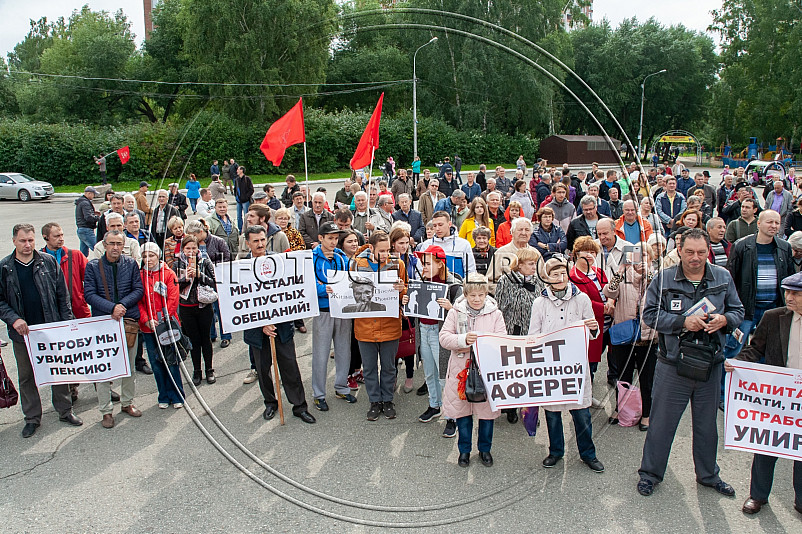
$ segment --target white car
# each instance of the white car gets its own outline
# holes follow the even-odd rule
[[[47,199],[54,194],[54,187],[49,182],[40,181],[21,173],[0,173],[0,198],[5,199],[17,199],[24,202],[33,199]]]

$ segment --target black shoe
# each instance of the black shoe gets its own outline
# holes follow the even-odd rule
[[[275,417],[276,413],[276,409],[274,407],[270,406],[265,409],[263,413],[263,419],[267,420],[267,421],[271,420]]]
[[[416,391],[416,395],[419,396],[423,396],[428,394],[428,387],[426,383],[424,382],[422,386],[419,387]]]
[[[299,418],[304,422],[309,424],[313,424],[316,423],[316,419],[309,412],[305,410],[305,411],[295,414],[294,415]]]
[[[314,399],[314,404],[316,409],[320,411],[328,411],[329,409],[328,405],[325,399]]]
[[[639,430],[643,432],[644,432],[648,431],[649,427],[650,426],[642,423],[639,423],[638,426]]]
[[[445,428],[442,435],[445,438],[454,438],[456,435],[456,423],[454,419],[447,419]]]
[[[608,377],[607,380],[607,382],[610,387],[614,387],[616,386],[615,379],[610,377]]]
[[[112,390],[110,390],[110,393],[111,401],[115,403],[120,402],[120,395],[116,392]]]
[[[589,468],[595,472],[600,473],[604,472],[604,467],[602,463],[596,458],[588,460],[582,460]]]
[[[383,402],[383,413],[387,419],[394,419],[396,416],[396,411],[393,402]]]
[[[614,417],[609,417],[608,420],[608,424],[613,425],[618,425],[619,423],[619,419]]]
[[[147,375],[151,375],[154,373],[153,372],[150,366],[146,363],[143,364],[143,365],[137,368],[137,371]]]
[[[71,412],[64,416],[60,416],[59,419],[62,422],[66,422],[74,426],[79,426],[83,425],[83,421]]]
[[[441,408],[437,408],[429,407],[418,419],[420,422],[427,423],[439,416],[441,412]]]
[[[458,465],[461,467],[468,467],[470,463],[470,453],[460,453],[458,459]]]
[[[561,457],[557,457],[553,455],[549,454],[543,461],[542,463],[543,467],[547,468],[551,468],[555,467],[557,463],[561,460]]]
[[[479,452],[479,456],[481,461],[483,465],[489,467],[493,465],[493,460],[492,456],[490,452]]]
[[[383,406],[381,402],[372,402],[369,410],[367,413],[367,421],[376,421],[383,410]]]
[[[36,423],[26,423],[21,433],[22,438],[28,438],[32,436],[40,425]]]
[[[202,372],[198,370],[197,370],[193,372],[193,377],[192,381],[195,386],[197,386],[201,384],[202,380]]]
[[[517,409],[508,409],[504,411],[506,411],[507,419],[510,424],[514,424],[518,422],[519,419]]]
[[[734,488],[730,485],[723,481],[720,480],[716,483],[711,485],[699,482],[699,484],[713,489],[719,493],[725,496],[730,497],[735,497],[736,494]]]
[[[655,485],[652,481],[645,479],[640,479],[637,485],[637,490],[640,495],[645,496],[649,496],[653,494]]]
[[[214,384],[216,381],[216,377],[213,369],[210,369],[206,370],[206,380],[208,384]]]

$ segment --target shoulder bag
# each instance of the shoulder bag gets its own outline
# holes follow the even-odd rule
[[[139,327],[138,322],[134,319],[123,317],[125,335],[127,346],[132,347],[136,344],[139,331]],[[105,296],[108,301],[113,302],[109,290],[102,256],[98,261],[98,266],[100,273],[101,281],[103,285]]]
[[[718,364],[717,357],[719,344],[715,336],[708,335],[703,332],[689,332],[680,336],[679,356],[677,360],[677,374],[683,377],[698,381],[705,382],[709,380],[713,367]]]
[[[0,357],[0,408],[9,408],[15,406],[18,401],[18,393],[13,383],[8,375],[1,356]]]

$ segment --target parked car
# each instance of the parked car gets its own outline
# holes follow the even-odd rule
[[[53,195],[54,189],[50,183],[37,180],[31,177],[21,173],[0,173],[0,198],[7,199],[18,199],[24,202],[33,199],[46,199]]]

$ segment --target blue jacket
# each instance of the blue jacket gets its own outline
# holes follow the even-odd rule
[[[200,193],[199,193],[201,186],[200,182],[196,180],[195,181],[189,180],[186,182],[187,196],[188,200],[193,198],[196,199],[200,198]]]
[[[411,227],[410,234],[411,237],[417,244],[425,240],[425,227],[422,220],[422,214],[417,210],[410,208],[409,214],[405,214],[401,209],[395,211],[392,216],[395,221],[401,221],[409,223]]]
[[[673,212],[672,209],[672,203],[669,199],[666,192],[664,191],[657,196],[655,200],[655,210],[662,223],[667,224],[673,220],[672,213],[675,218],[686,210],[687,206],[686,200],[683,194],[678,191],[675,195],[673,202]]]
[[[559,225],[553,223],[550,232],[546,232],[539,224],[535,229],[529,241],[529,245],[535,248],[543,257],[544,261],[550,259],[554,253],[565,253],[567,246],[567,238],[565,233]],[[548,250],[546,250],[539,246],[537,246],[541,243],[548,245]]]
[[[476,197],[481,196],[482,190],[478,183],[474,182],[473,187],[467,183],[462,186],[461,189],[466,195],[467,199],[469,203]]]
[[[113,285],[114,281],[112,267],[104,254],[101,258],[90,261],[85,269],[84,290],[85,299],[91,308],[92,316],[100,316],[111,315],[114,307],[117,303],[122,304],[126,309],[125,317],[138,320],[140,316],[138,304],[144,294],[140,273],[136,260],[127,256],[121,256],[118,261],[117,288],[118,303],[107,300],[100,272],[101,264],[104,269],[110,297],[114,297]]]
[[[598,197],[597,206],[597,213],[604,216],[611,217],[611,213],[610,206],[608,201]]]
[[[212,164],[210,168],[210,174],[213,175],[218,175],[219,177],[220,173],[219,167],[220,166]]]
[[[677,179],[677,191],[681,193],[685,197],[687,198],[689,189],[695,186],[695,182],[690,176],[686,179],[684,179],[680,175]]]
[[[329,259],[324,255],[319,244],[313,250],[312,256],[316,280],[316,286],[319,306],[320,310],[325,311],[329,310],[329,300],[326,288],[328,281],[326,270],[332,270],[344,272],[349,270],[349,260],[343,251],[335,247],[333,258]]]

